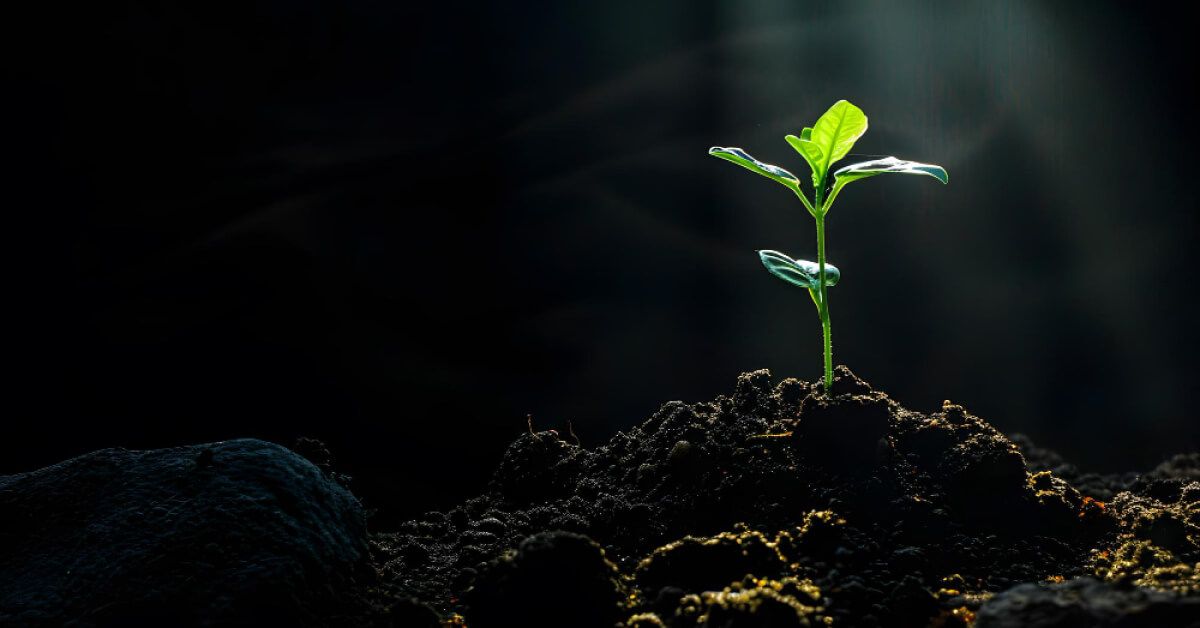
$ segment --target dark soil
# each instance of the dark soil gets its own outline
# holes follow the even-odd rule
[[[950,401],[928,415],[907,410],[840,367],[831,395],[813,384],[788,378],[773,385],[767,370],[743,374],[733,394],[702,404],[668,403],[645,422],[593,449],[552,431],[530,432],[511,443],[486,492],[447,512],[431,512],[390,532],[368,534],[365,515],[323,444],[301,441],[291,450],[262,441],[242,440],[150,451],[104,450],[28,473],[0,477],[0,626],[296,626],[528,628],[768,628],[801,626],[992,627],[1200,626],[1200,454],[1178,455],[1147,473],[1104,475],[1083,472],[1019,436],[1010,438]]]
[[[607,627],[954,626],[1200,626],[1200,454],[1177,456],[1146,474],[1103,475],[1084,473],[1020,436],[1009,438],[954,403],[928,414],[908,411],[840,366],[830,396],[813,384],[789,378],[773,384],[766,370],[741,375],[734,393],[703,404],[667,403],[644,423],[596,448],[585,448],[553,431],[529,433],[511,444],[487,491],[448,512],[434,512],[370,539],[381,577],[380,598],[395,625]]]

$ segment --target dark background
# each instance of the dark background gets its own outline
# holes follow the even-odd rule
[[[833,295],[835,358],[913,409],[929,410],[950,398],[1008,431],[1023,431],[1088,469],[1146,469],[1170,453],[1197,449],[1197,201],[1194,179],[1194,32],[1186,19],[1121,3],[810,2],[703,0],[507,3],[259,0],[237,3],[153,2],[39,6],[8,15],[4,53],[12,67],[3,104],[8,167],[4,413],[0,473],[26,470],[103,446],[154,447],[248,435],[288,442],[300,434],[325,439],[384,521],[449,504],[479,488],[530,412],[538,429],[573,425],[585,444],[596,444],[672,399],[703,400],[730,390],[738,372],[767,366],[780,376],[819,377],[819,325],[807,296],[764,273],[753,251],[769,247],[810,258],[815,250],[812,221],[784,188],[704,155],[710,144],[733,145],[802,173],[802,162],[783,141],[842,97],[864,108],[872,124],[857,150],[942,163],[951,173],[950,186],[912,177],[884,177],[847,188],[829,219],[830,258],[844,273]]]

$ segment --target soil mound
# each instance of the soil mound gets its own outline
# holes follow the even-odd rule
[[[582,448],[551,431],[525,434],[510,446],[487,492],[448,512],[433,512],[371,540],[389,595],[420,600],[437,609],[448,624],[547,626],[918,626],[1097,625],[1134,625],[1138,618],[1169,617],[1175,626],[1199,622],[1200,494],[1195,456],[1179,456],[1145,476],[1084,474],[1019,436],[1016,442],[954,403],[929,414],[909,411],[840,366],[831,394],[812,383],[788,378],[773,384],[767,370],[742,374],[733,393],[702,404],[668,403],[642,424],[595,448]]]

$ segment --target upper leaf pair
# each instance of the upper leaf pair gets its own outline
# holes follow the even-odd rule
[[[833,172],[833,186],[828,187],[830,167],[846,156],[868,127],[868,119],[861,109],[844,100],[840,100],[827,110],[812,127],[805,127],[799,135],[788,135],[784,138],[805,160],[810,167],[815,194],[811,203],[801,189],[799,178],[785,169],[759,161],[740,148],[730,147],[712,147],[709,154],[732,162],[782,184],[792,190],[814,216],[825,214],[844,185],[857,180],[886,173],[921,174],[934,177],[943,183],[949,182],[945,169],[935,165],[901,160],[891,157],[850,164]],[[830,194],[825,195],[827,186]]]

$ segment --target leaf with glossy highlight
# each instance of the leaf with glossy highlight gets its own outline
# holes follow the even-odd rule
[[[709,154],[731,162],[782,184],[794,190],[799,189],[799,178],[783,168],[762,162],[752,157],[741,148],[733,147],[713,147],[709,149]]]
[[[891,156],[848,165],[834,172],[836,180],[844,179],[848,182],[881,174],[891,173],[924,175],[933,177],[944,184],[948,183],[948,174],[945,169],[937,165],[904,160]]]
[[[888,173],[922,175],[933,177],[944,184],[948,184],[948,174],[945,169],[937,165],[903,160],[891,156],[852,164],[834,171],[835,182],[831,193],[825,205],[827,210],[842,188],[848,183],[862,179]]]
[[[771,250],[762,250],[758,252],[763,265],[775,276],[791,284],[811,290],[819,290],[819,264],[804,260],[796,260],[780,252]],[[826,281],[826,286],[836,285],[840,279],[840,272],[833,264],[826,263],[825,267]]]

